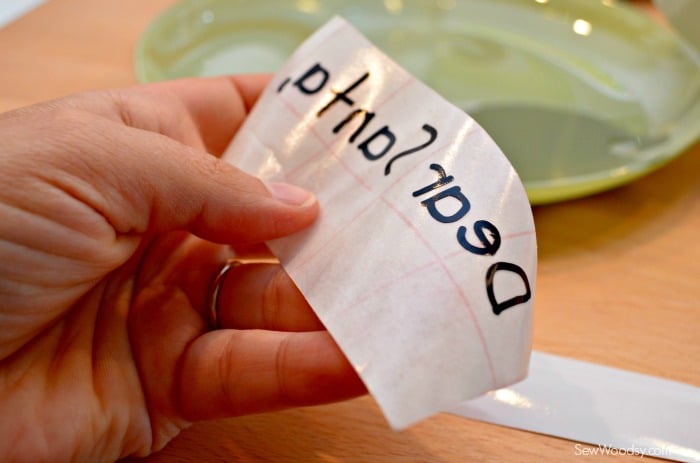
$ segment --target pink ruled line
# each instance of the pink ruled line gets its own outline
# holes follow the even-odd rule
[[[414,157],[413,163],[411,164],[410,168],[404,170],[401,174],[396,176],[397,178],[385,189],[383,193],[388,191],[407,177],[408,175],[417,170],[420,165],[423,165],[426,159],[431,158],[435,155],[444,151],[453,143],[453,139],[428,152],[424,153],[423,155]],[[479,126],[474,124],[467,131],[461,141],[468,139],[470,135],[477,132]]]
[[[501,240],[504,241],[529,236],[535,235],[536,231],[533,229],[517,232],[516,232],[501,236]],[[445,259],[451,259],[464,254],[464,250],[459,249],[444,256]]]
[[[402,280],[437,265],[437,261],[430,261],[415,267],[404,273],[393,280],[391,280],[384,284],[376,288],[362,297],[357,299],[347,306],[342,309],[342,312],[345,312],[352,309],[352,308],[360,305],[373,297],[374,294],[385,291],[398,283]]]
[[[332,149],[332,145],[327,142],[315,129],[311,124],[305,124],[305,128],[307,128],[322,145],[323,149],[318,152],[318,156],[324,153],[324,149],[332,156],[338,161],[345,171],[346,170],[359,185],[368,191],[372,191],[372,187],[354,172],[346,162]],[[284,98],[279,93],[278,95],[284,106],[288,109],[290,113],[297,117],[300,122],[303,121],[303,116]],[[297,173],[313,161],[317,159],[314,155],[294,168]]]
[[[336,240],[338,236],[345,232],[349,227],[352,224],[371,208],[372,202],[370,201],[354,216],[345,224],[333,232],[328,240],[322,243],[312,251],[308,252],[305,260],[301,261],[294,266],[294,270],[297,271],[302,269],[307,265],[330,244]]]
[[[425,159],[441,151],[447,147],[449,143],[416,159],[415,163],[385,189],[379,199],[410,228],[428,251],[434,257],[435,261],[412,269],[405,275],[409,275],[424,268],[437,264],[448,277],[467,311],[476,332],[486,358],[493,385],[497,384],[495,370],[485,337],[472,306],[457,280],[440,258],[437,252],[415,226],[390,202],[384,197],[385,193],[417,168]],[[368,191],[373,191],[372,187],[359,177],[339,155],[331,149],[333,145],[326,141],[317,131],[313,125],[304,122],[305,128],[318,140],[322,147],[319,151],[293,168],[287,175],[295,175],[318,159],[326,152],[337,160],[343,168],[359,186]],[[345,224],[333,233],[332,238],[321,244],[314,250],[307,254],[306,259],[294,266],[294,271],[300,271],[307,265],[352,224],[361,216],[367,212],[373,204],[370,202]],[[288,101],[281,94],[277,95],[287,110],[300,122],[304,121],[303,115]],[[408,79],[399,88],[382,101],[378,109],[396,96],[401,94],[415,79]],[[397,284],[401,279],[397,279],[387,285]],[[470,129],[467,135],[471,134],[474,129]]]
[[[305,123],[305,128],[307,128],[321,144],[322,148],[290,170],[285,177],[292,179],[301,171],[310,164],[316,161],[328,152],[336,158],[341,164],[344,169],[351,173],[357,182],[358,182],[369,191],[372,191],[372,187],[368,184],[351,169],[342,158],[337,155],[332,148],[332,144],[329,144],[316,130],[313,126]],[[410,75],[397,89],[375,105],[376,110],[378,110],[406,89],[410,85],[417,81]],[[288,101],[279,93],[279,97],[289,112],[295,116],[299,121],[303,120],[303,115]]]
[[[435,261],[448,277],[467,310],[476,331],[484,353],[485,355],[494,387],[497,383],[494,365],[486,341],[485,336],[481,328],[475,313],[466,295],[460,286],[457,280],[447,267],[436,251],[425,238],[422,233],[418,230],[408,218],[390,202],[382,196],[380,200],[396,214],[414,233],[425,247],[434,257]]]
[[[505,235],[502,235],[502,240],[506,240],[519,238],[522,237],[535,235],[536,233],[535,229],[530,229],[524,231],[516,232]]]

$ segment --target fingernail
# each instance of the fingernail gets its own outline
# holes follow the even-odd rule
[[[308,206],[314,203],[316,200],[315,196],[311,193],[304,189],[287,183],[279,183],[268,183],[267,186],[270,191],[276,199],[286,204],[295,206],[304,207]]]

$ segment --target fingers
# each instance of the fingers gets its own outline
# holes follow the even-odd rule
[[[244,263],[229,268],[218,285],[218,326],[224,328],[247,329],[263,329],[281,331],[311,331],[325,329],[294,283],[274,257],[270,254],[266,247],[259,246],[236,249],[236,261]],[[212,321],[208,310],[215,277],[218,275],[231,251],[225,247],[183,233],[168,233],[157,244],[153,244],[140,263],[138,288],[150,286],[159,286],[179,288],[202,319]]]
[[[325,329],[291,279],[265,246],[259,245],[236,249],[236,260],[245,264],[230,268],[218,286],[218,326],[225,328],[246,329],[264,329],[282,331],[311,331]],[[157,243],[150,246],[149,251],[140,261],[138,288],[156,285],[167,287],[179,288],[202,319],[211,322],[208,309],[211,302],[212,283],[231,254],[230,249],[197,238],[183,232],[166,234]]]
[[[291,185],[279,183],[264,184],[259,180],[216,158],[197,159],[187,156],[177,159],[168,154],[153,160],[148,169],[140,169],[142,196],[151,206],[149,210],[139,210],[142,221],[135,224],[144,230],[149,229],[166,231],[185,228],[194,234],[208,240],[223,243],[259,243],[291,234],[309,226],[317,217],[319,208],[316,198],[310,192]],[[140,180],[135,173],[130,183]],[[173,169],[170,174],[165,174],[169,169]]]
[[[86,222],[106,221],[119,236],[187,229],[203,238],[221,243],[241,243],[260,242],[287,235],[308,226],[316,217],[318,208],[314,197],[303,190],[287,185],[268,185],[209,154],[205,150],[221,151],[242,122],[265,82],[264,76],[182,80],[111,92],[94,92],[66,98],[12,115],[15,131],[37,145],[22,158],[21,168],[27,170],[42,164],[41,180],[66,193],[64,197],[76,202],[70,206],[84,213],[96,212],[89,217],[61,214],[58,218],[69,228],[95,235],[94,227],[85,227]],[[43,134],[40,138],[33,137],[30,132]]]
[[[123,151],[117,154],[131,172],[125,172],[123,178],[130,185],[120,186],[120,191],[141,191],[142,198],[135,198],[136,203],[152,205],[150,210],[141,210],[139,216],[142,220],[133,225],[142,230],[146,225],[143,220],[148,213],[148,227],[163,230],[184,227],[201,237],[219,242],[236,243],[260,242],[289,234],[307,226],[315,219],[318,207],[313,196],[303,190],[284,184],[264,184],[227,163],[198,151],[194,152],[171,140],[219,154],[223,152],[269,79],[263,74],[205,79],[189,79],[164,82],[119,92],[121,119],[131,127],[146,131],[127,130],[125,136],[138,143],[126,156]],[[157,139],[149,131],[166,135],[169,139]]]
[[[261,329],[281,331],[311,331],[324,329],[322,324],[291,279],[279,264],[251,264],[238,265],[230,269],[222,282],[219,295],[218,314],[220,326],[224,328],[251,329]]]
[[[228,329],[206,332],[206,327],[191,306],[188,297],[178,289],[156,285],[140,292],[136,298],[128,319],[129,333],[152,424],[156,426],[168,426],[174,422],[202,420],[275,410],[289,407],[322,404],[346,399],[366,393],[365,387],[352,367],[326,331],[294,333],[259,330],[234,330]]]
[[[205,239],[221,243],[250,243],[266,241],[293,233],[309,225],[318,214],[318,205],[314,196],[302,189],[286,184],[264,184],[258,179],[217,158],[166,137],[112,123],[91,121],[85,130],[90,146],[84,148],[74,159],[83,159],[81,163],[74,162],[69,176],[62,177],[68,180],[78,177],[79,189],[74,185],[64,186],[72,195],[103,215],[119,234],[158,232],[185,229]]]
[[[366,389],[352,367],[332,340],[327,332],[287,333],[256,330],[243,331],[223,330],[208,333],[191,344],[182,358],[178,382],[178,398],[180,410],[186,420],[202,420],[275,410],[289,407],[322,404],[346,399],[365,393]]]
[[[260,74],[210,78],[183,79],[154,83],[112,92],[112,101],[116,106],[121,120],[131,127],[156,132],[216,155],[221,155],[229,143],[270,79],[269,75]]]

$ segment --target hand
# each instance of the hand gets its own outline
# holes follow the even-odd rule
[[[221,330],[212,330],[206,319],[206,302],[212,280],[233,248],[257,249],[255,244],[293,233],[312,223],[318,212],[317,201],[306,191],[285,184],[267,185],[218,159],[267,81],[263,76],[172,81],[124,90],[85,93],[0,115],[0,421],[0,453],[9,461],[110,461],[129,455],[144,456],[159,449],[193,421],[336,401],[364,393],[364,386],[287,275],[277,265],[251,264],[233,268],[224,281],[220,301]]]

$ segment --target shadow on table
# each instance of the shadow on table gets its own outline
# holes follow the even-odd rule
[[[357,400],[325,406],[306,408],[199,423],[184,431],[163,450],[145,459],[122,460],[122,463],[187,462],[300,462],[308,463],[325,462],[429,462],[441,463],[445,461],[425,447],[409,432],[395,432],[391,430],[372,400],[366,397]]]
[[[585,252],[596,251],[602,248],[631,249],[669,231],[669,225],[688,216],[697,214],[700,195],[700,182],[696,174],[700,171],[700,142],[677,159],[653,173],[625,186],[590,197],[556,204],[535,207],[534,212],[538,241],[540,262]]]

